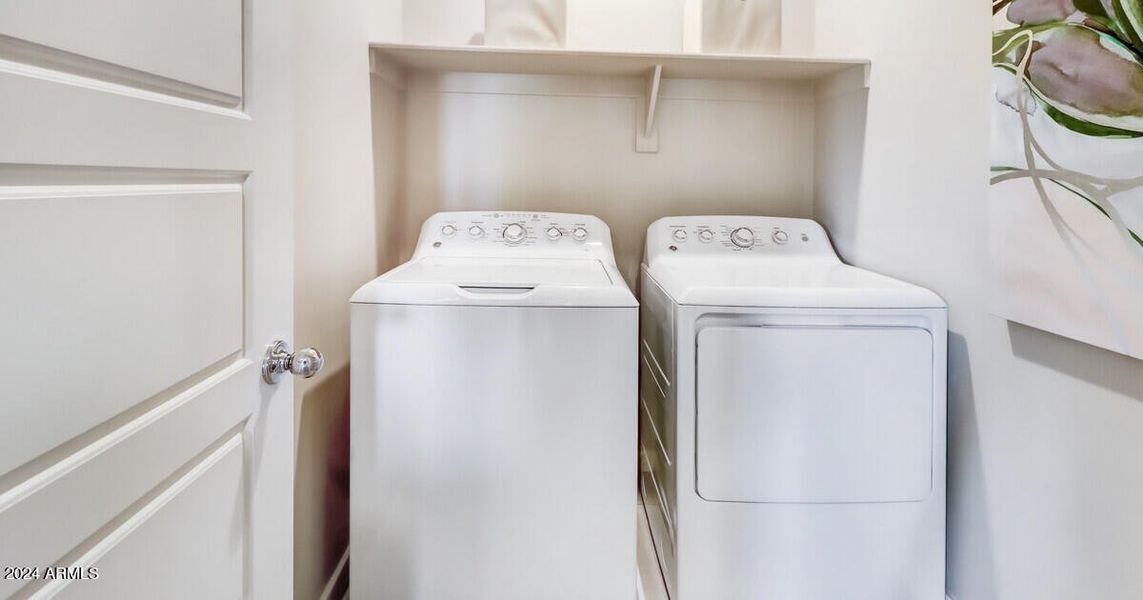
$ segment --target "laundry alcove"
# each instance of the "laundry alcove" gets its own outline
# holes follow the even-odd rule
[[[815,217],[815,206],[840,206],[852,194],[860,171],[871,66],[868,60],[786,56],[754,56],[513,49],[374,43],[370,53],[375,173],[384,264],[407,259],[422,221],[439,210],[498,209],[596,214],[611,226],[620,268],[630,284],[635,280],[646,226],[668,214],[761,214],[774,216]]]

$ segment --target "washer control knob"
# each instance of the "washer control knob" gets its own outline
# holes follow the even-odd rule
[[[484,229],[477,225],[473,225],[468,229],[468,233],[472,239],[479,239],[483,237],[485,233]]]
[[[574,228],[572,234],[574,239],[581,242],[585,241],[589,237],[589,233],[587,229],[581,226]]]
[[[743,248],[751,248],[755,242],[754,233],[748,228],[742,227],[734,230],[731,234],[731,240],[734,245]]]
[[[503,231],[503,237],[505,241],[511,244],[517,244],[523,241],[526,236],[526,231],[524,227],[517,223],[513,223],[506,226]]]
[[[789,239],[787,232],[780,230],[774,230],[772,234],[772,240],[777,244],[781,245],[787,243]]]
[[[715,234],[711,230],[707,229],[699,230],[698,236],[700,240],[705,243],[709,243],[714,240]]]
[[[675,241],[679,242],[683,242],[687,240],[688,235],[685,229],[675,229],[673,233],[673,237]]]
[[[553,226],[548,228],[546,232],[548,238],[553,241],[558,240],[562,238],[563,234],[558,227]]]
[[[454,236],[457,232],[455,225],[447,224],[441,227],[441,231],[442,235],[446,237],[450,237]]]

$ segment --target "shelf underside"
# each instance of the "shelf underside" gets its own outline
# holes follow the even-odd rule
[[[835,59],[816,57],[717,55],[705,54],[656,54],[561,50],[493,48],[479,46],[465,47],[445,47],[374,43],[372,47],[377,56],[404,69],[416,71],[608,76],[644,76],[658,66],[662,66],[662,77],[676,79],[761,80],[815,81],[822,80],[850,70],[858,70],[865,76],[868,72],[871,61],[860,59]]]

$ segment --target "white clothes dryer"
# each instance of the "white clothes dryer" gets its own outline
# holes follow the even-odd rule
[[[469,212],[436,214],[425,223],[412,260],[362,287],[352,298],[351,451],[351,597],[386,600],[632,600],[636,581],[638,306],[615,265],[609,228],[594,216],[545,213]]]
[[[944,600],[945,558],[946,360],[947,308],[933,292],[841,263],[820,225],[803,219],[708,216],[660,219],[649,228],[641,281],[641,488],[660,564],[672,600]]]

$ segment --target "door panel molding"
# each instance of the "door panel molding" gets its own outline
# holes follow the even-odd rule
[[[5,326],[6,338],[22,341],[20,350],[6,364],[22,377],[12,379],[8,401],[0,404],[0,435],[10,441],[0,459],[1,475],[176,385],[244,347],[245,275],[246,268],[243,187],[236,184],[142,186],[15,186],[0,188],[0,253],[9,258],[0,268],[6,287],[3,297],[12,320]],[[37,431],[35,436],[18,435],[27,430]]]
[[[244,433],[232,431],[190,468],[173,476],[172,481],[106,532],[101,532],[92,543],[81,546],[60,561],[62,565],[86,568],[94,565],[101,570],[100,580],[91,582],[55,580],[22,592],[16,597],[51,598],[63,593],[62,597],[94,598],[160,597],[171,598],[205,598],[240,597],[244,584],[248,533],[243,525],[247,502],[244,476]],[[171,523],[159,523],[160,520],[182,522],[184,527],[198,523],[209,525],[209,530],[184,530],[180,536],[168,537]],[[229,573],[214,569],[198,572],[205,555],[223,563]],[[123,559],[129,564],[114,564],[129,544],[137,540],[144,546]],[[235,594],[211,594],[202,588],[228,585]],[[222,513],[211,519],[190,519],[186,513]],[[177,576],[170,574],[172,570],[191,571]],[[157,533],[149,525],[167,528]],[[193,551],[193,559],[178,556]]]
[[[107,186],[112,185],[127,186],[150,185],[243,184],[250,173],[241,171],[116,167],[109,166],[93,167],[74,165],[52,165],[0,163],[0,186]]]
[[[22,41],[169,79],[236,97],[241,95],[243,86],[244,0],[149,0],[143,3],[136,0],[7,0],[0,4],[0,33]]]
[[[45,81],[83,89],[98,91],[114,95],[171,105],[182,108],[238,118],[246,118],[245,112],[234,106],[220,105],[142,86],[123,83],[113,79],[103,79],[80,72],[75,72],[8,59],[0,54],[0,72],[12,76]]]
[[[117,64],[0,34],[0,58],[19,64],[59,73],[61,81],[67,81],[65,74],[75,76],[74,82],[80,79],[98,80],[122,88],[129,88],[230,108],[237,108],[242,102],[240,95],[224,92]]]
[[[253,157],[249,137],[250,117],[245,112],[4,60],[0,60],[0,119],[0,137],[6,141],[0,148],[0,164],[77,165],[85,167],[170,168],[204,171],[253,171]]]
[[[68,460],[75,455],[83,452],[89,447],[161,406],[185,394],[190,390],[207,382],[241,358],[241,352],[235,352],[222,359],[153,397],[141,402],[67,441],[4,474],[0,474],[0,498],[8,498],[8,492],[19,487],[49,471],[56,462]],[[9,505],[0,500],[0,509]]]
[[[257,370],[251,361],[239,358],[183,393],[127,423],[0,495],[0,538],[27,540],[21,547],[7,546],[0,548],[0,564],[50,565],[94,535],[140,499],[157,493],[171,473],[184,471],[203,450],[219,443],[214,437],[216,431],[240,432],[253,409],[252,390],[257,386]],[[0,596],[11,594],[19,587],[17,581],[0,581]],[[67,514],[68,528],[45,526],[58,519]],[[252,399],[249,403],[235,402],[235,397]],[[84,494],[91,489],[102,490],[98,495]]]

